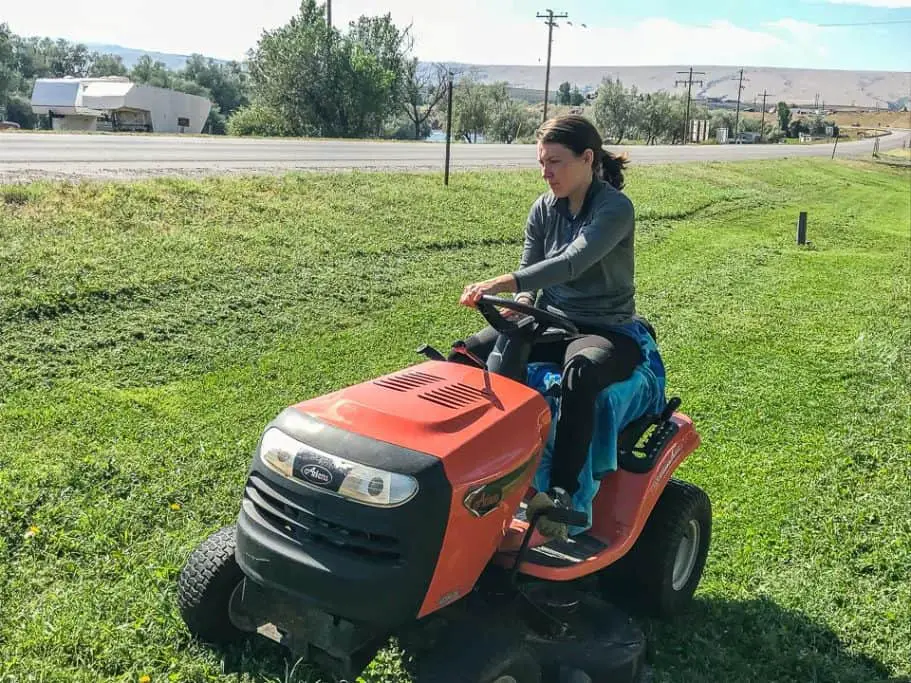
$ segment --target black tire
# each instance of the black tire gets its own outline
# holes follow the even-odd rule
[[[710,544],[712,523],[711,503],[706,493],[696,486],[676,479],[670,479],[656,504],[638,540],[627,555],[604,571],[600,577],[602,589],[608,598],[634,612],[654,617],[671,617],[681,613],[691,604],[692,597],[701,579]],[[688,538],[690,545],[683,547]],[[678,562],[678,550],[682,556]],[[675,581],[675,565],[678,573]]]
[[[468,621],[455,624],[444,631],[437,646],[418,660],[416,683],[494,683],[505,677],[511,677],[515,683],[540,683],[542,679],[541,667],[532,652],[525,644],[521,633],[483,623]]]
[[[182,617],[192,635],[203,641],[215,644],[228,644],[244,639],[245,633],[233,625],[229,617],[229,600],[234,589],[243,578],[243,574],[235,558],[235,527],[232,525],[221,529],[210,536],[190,554],[178,580],[178,603]]]

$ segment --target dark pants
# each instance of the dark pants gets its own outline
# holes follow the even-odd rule
[[[628,379],[642,359],[640,347],[635,340],[623,334],[600,330],[597,334],[580,334],[557,341],[544,342],[534,345],[528,362],[544,362],[562,365],[561,406],[557,423],[551,474],[551,486],[564,488],[571,496],[578,488],[578,477],[585,463],[594,427],[594,411],[596,396],[610,384]],[[469,351],[486,360],[497,339],[499,333],[489,327],[467,338],[466,344]]]

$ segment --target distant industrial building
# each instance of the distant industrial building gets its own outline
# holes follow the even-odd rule
[[[80,131],[110,130],[117,131],[141,131],[163,133],[200,133],[205,125],[212,105],[208,99],[167,89],[133,83],[126,77],[107,77],[103,78],[50,78],[37,80],[31,98],[32,110],[37,114],[49,115],[53,130]]]

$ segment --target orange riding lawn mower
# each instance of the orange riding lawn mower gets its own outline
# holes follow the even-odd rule
[[[595,433],[572,508],[527,505],[537,491],[546,491],[559,400],[561,368],[528,362],[532,346],[579,332],[569,318],[504,298],[484,296],[476,308],[500,334],[487,359],[480,359],[458,340],[447,358],[427,344],[418,349],[426,362],[287,407],[265,427],[252,458],[236,523],[214,533],[191,553],[179,577],[178,604],[190,632],[202,641],[221,645],[260,633],[336,680],[355,681],[392,637],[410,656],[405,659],[417,683],[637,682],[647,668],[645,634],[629,614],[670,617],[687,607],[702,576],[711,535],[711,504],[703,490],[670,477],[701,442],[690,418],[679,412],[679,398],[665,399],[663,370],[653,327],[640,317],[635,320],[645,359],[630,379],[606,388],[597,399]],[[567,538],[544,536],[537,527],[542,519],[569,526]]]

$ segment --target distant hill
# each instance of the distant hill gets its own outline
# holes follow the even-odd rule
[[[818,92],[820,102],[828,106],[868,108],[907,105],[911,89],[911,73],[903,72],[827,70],[790,68],[744,67],[744,87],[742,101],[751,102],[766,89],[770,102],[784,101],[801,105],[814,104]],[[554,66],[551,70],[550,83],[553,92],[564,80],[577,85],[583,93],[594,90],[604,77],[618,78],[627,86],[635,85],[641,92],[683,92],[683,87],[674,87],[675,80],[687,77],[676,72],[689,69],[689,65],[670,65],[666,66],[605,67],[576,67]],[[546,68],[540,65],[516,66],[454,64],[448,65],[464,73],[473,72],[482,82],[505,81],[513,88],[540,93],[542,99]],[[703,80],[703,86],[693,85],[694,99],[736,100],[740,67],[724,66],[693,66],[693,70],[706,72],[693,78]]]
[[[163,62],[169,69],[176,70],[182,69],[190,55],[183,55],[143,50],[115,45],[92,43],[85,43],[88,50],[103,53],[109,53],[120,56],[125,66],[131,70],[143,55],[148,55],[154,60]],[[227,60],[214,59],[218,62],[223,62]]]
[[[743,101],[752,103],[757,94],[766,90],[772,103],[782,100],[800,105],[813,104],[818,92],[820,103],[829,106],[866,108],[891,106],[897,108],[908,104],[911,90],[911,72],[828,70],[789,68],[744,67],[744,82]],[[669,65],[668,66],[582,67],[553,66],[551,70],[551,88],[554,92],[561,82],[567,81],[578,86],[583,93],[595,90],[604,77],[618,78],[627,86],[634,85],[642,92],[672,91],[683,92],[673,84],[689,66]],[[473,73],[483,82],[506,81],[517,95],[532,101],[542,101],[546,67],[539,65],[481,65],[450,63],[450,67],[461,73]],[[735,100],[740,67],[724,66],[694,66],[694,71],[704,71],[702,86],[693,86],[694,99]],[[88,44],[89,49],[119,55],[130,69],[144,53],[174,69],[182,68],[189,56],[141,50],[116,45]]]

